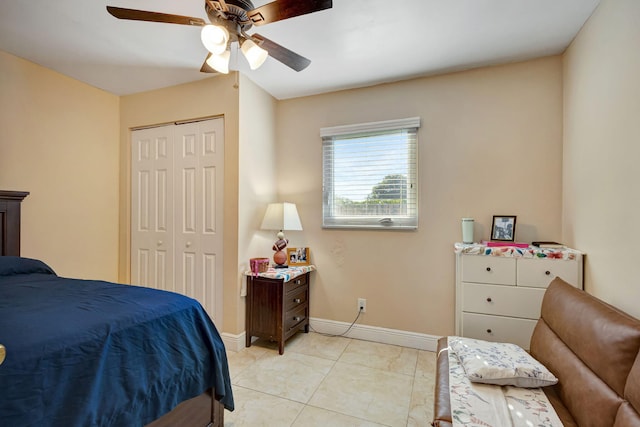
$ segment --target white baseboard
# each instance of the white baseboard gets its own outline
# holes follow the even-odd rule
[[[435,352],[437,347],[437,342],[440,336],[436,336],[412,332],[365,325],[355,324],[345,336],[345,337],[401,346]],[[350,323],[336,321],[316,318],[310,318],[310,325],[313,330],[320,333],[333,334],[339,335],[348,329]],[[223,332],[220,335],[227,350],[237,352],[245,348],[246,332],[236,335]]]
[[[365,325],[355,324],[345,336],[351,338],[407,347],[435,352],[437,348],[437,342],[440,336],[436,336],[412,332]],[[350,323],[316,318],[310,318],[310,325],[316,332],[331,334],[341,334],[349,328]]]
[[[236,335],[224,332],[220,333],[221,337],[226,349],[232,351],[237,352],[245,348],[245,339],[246,335],[245,331],[240,334]]]

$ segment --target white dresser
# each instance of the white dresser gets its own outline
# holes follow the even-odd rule
[[[480,244],[456,244],[456,316],[455,321],[456,335],[498,342],[509,342],[514,343],[528,350],[531,336],[540,314],[541,303],[546,288],[553,278],[558,277],[579,288],[583,288],[583,254],[573,249],[542,250],[537,248],[487,247]]]

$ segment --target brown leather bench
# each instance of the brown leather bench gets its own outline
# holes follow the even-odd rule
[[[548,287],[542,303],[541,316],[532,335],[530,349],[531,354],[551,371],[559,380],[557,384],[543,389],[565,426],[595,427],[623,427],[640,426],[640,321],[557,278]],[[433,427],[444,427],[452,425],[448,378],[447,337],[439,339],[436,377]]]

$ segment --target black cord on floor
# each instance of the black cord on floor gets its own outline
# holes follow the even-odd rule
[[[355,324],[359,318],[362,312],[361,308],[358,312],[357,316],[353,322],[351,324],[346,331],[341,334],[332,334],[322,333],[315,330],[309,325],[310,330],[321,335],[329,337],[341,337],[346,335],[352,328]]]

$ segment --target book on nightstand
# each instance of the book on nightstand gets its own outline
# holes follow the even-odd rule
[[[542,249],[558,249],[566,247],[562,244],[554,241],[536,241],[531,243],[533,244],[531,245],[538,247]]]

